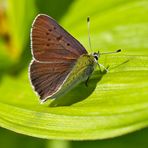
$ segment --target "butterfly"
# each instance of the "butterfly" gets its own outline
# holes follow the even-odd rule
[[[33,58],[30,64],[29,69],[29,74],[31,83],[34,89],[40,97],[41,102],[45,102],[49,98],[58,98],[66,93],[81,82],[83,81],[87,81],[94,70],[94,69],[98,63],[98,59],[100,55],[99,53],[94,53],[88,54],[88,53],[81,43],[77,40],[58,24],[54,19],[47,15],[43,14],[39,14],[34,20],[31,31],[31,50]]]

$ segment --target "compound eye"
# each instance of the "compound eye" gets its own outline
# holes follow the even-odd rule
[[[94,55],[94,57],[98,62],[98,56]]]

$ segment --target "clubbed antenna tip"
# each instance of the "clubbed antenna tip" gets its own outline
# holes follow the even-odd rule
[[[121,49],[119,49],[115,52],[121,52]]]
[[[90,17],[88,15],[87,20],[87,22],[90,22]]]
[[[88,39],[89,43],[90,51],[92,50],[91,47],[90,32],[90,17],[88,15],[87,19],[87,23],[88,33]]]

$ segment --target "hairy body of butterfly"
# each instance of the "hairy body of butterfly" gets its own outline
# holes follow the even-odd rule
[[[50,17],[46,15],[41,14],[36,17],[33,23],[31,33],[31,44],[33,59],[30,65],[29,69],[30,79],[35,91],[38,93],[42,102],[46,101],[49,98],[55,98],[59,97],[63,95],[71,89],[82,81],[86,81],[93,71],[97,63],[98,57],[98,53],[91,54],[89,55],[83,46],[73,37],[61,27],[61,26],[57,24],[55,20]]]
[[[81,82],[83,81],[87,81],[87,80],[94,70],[95,66],[96,66],[96,62],[94,61],[94,57],[91,55],[82,55],[77,61],[69,74],[65,80],[63,84],[64,85],[60,85],[62,86],[60,87],[58,92],[51,97],[56,98],[65,94],[66,93]]]

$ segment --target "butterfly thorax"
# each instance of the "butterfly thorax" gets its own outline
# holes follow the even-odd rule
[[[96,65],[96,63],[93,55],[84,54],[80,56],[73,67],[71,71],[65,80],[59,91],[53,96],[53,98],[57,98],[59,96],[63,95],[68,91],[81,82],[87,80],[88,78],[92,73]]]

